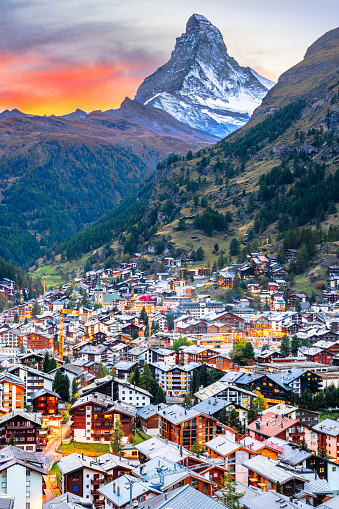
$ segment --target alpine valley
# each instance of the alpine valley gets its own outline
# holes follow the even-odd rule
[[[232,238],[247,234],[249,241],[242,248],[239,258],[242,262],[250,250],[256,249],[265,241],[265,252],[281,257],[282,247],[299,248],[300,255],[295,262],[295,274],[303,273],[315,256],[314,242],[320,244],[325,240],[337,241],[339,224],[336,205],[339,200],[339,28],[327,33],[309,47],[303,60],[283,74],[276,85],[271,89],[246,125],[215,144],[200,150],[194,155],[190,152],[184,157],[172,157],[158,164],[157,170],[147,185],[142,187],[134,197],[122,201],[112,214],[58,246],[58,251],[69,258],[77,258],[95,248],[97,253],[105,252],[100,247],[113,243],[116,249],[127,255],[140,252],[150,259],[156,254],[170,253],[174,257],[189,255],[200,246],[205,252],[205,263],[215,264],[222,252],[227,252]],[[337,245],[326,249],[330,261],[335,261]],[[278,241],[270,245],[269,240],[278,237]],[[315,281],[318,275],[314,270],[312,276]],[[216,242],[220,250],[213,250]]]

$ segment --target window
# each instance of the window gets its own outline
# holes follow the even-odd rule
[[[26,481],[26,487],[30,487],[30,481]]]
[[[2,477],[7,477],[7,470],[3,470],[2,473]]]
[[[7,486],[7,482],[2,482],[1,485],[2,488],[6,488]]]
[[[30,509],[30,502],[26,502],[26,509]]]
[[[73,486],[72,491],[74,492],[79,491],[79,486]]]
[[[336,467],[332,467],[332,471],[336,471]]]
[[[79,476],[80,475],[76,474],[74,475],[73,476],[73,481],[78,481],[79,480]]]
[[[30,493],[28,490],[26,493],[26,498],[30,498]]]

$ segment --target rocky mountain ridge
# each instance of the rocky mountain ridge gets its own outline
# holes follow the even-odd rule
[[[253,111],[260,103],[274,83],[258,74],[249,67],[242,67],[228,53],[222,36],[219,30],[203,16],[195,14],[189,18],[186,27],[186,32],[176,40],[176,44],[169,61],[144,80],[138,89],[135,97],[136,101],[166,111],[182,122],[194,128],[209,132],[220,139],[245,124],[249,119]]]

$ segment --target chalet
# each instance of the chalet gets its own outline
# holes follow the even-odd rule
[[[243,465],[248,471],[248,486],[252,486],[265,489],[265,491],[276,490],[278,481],[280,483],[282,494],[284,495],[293,497],[295,493],[302,490],[307,480],[300,474],[293,471],[289,471],[279,466],[277,462],[263,456],[257,455],[244,462]]]
[[[168,440],[172,441],[189,449],[195,444],[202,445],[206,442],[213,439],[218,435],[222,435],[230,439],[234,439],[236,431],[222,424],[216,419],[201,413],[193,409],[188,410],[178,405],[172,405],[159,411],[160,436]]]
[[[157,487],[161,492],[167,492],[184,485],[188,484],[196,488],[197,491],[204,493],[210,497],[218,487],[214,481],[210,479],[210,476],[205,477],[199,473],[197,473],[189,468],[185,468],[166,458],[155,457],[142,465],[133,470],[133,475],[140,478],[144,483],[151,479],[152,479],[152,485]],[[161,472],[166,472],[165,477]]]
[[[313,411],[302,408],[295,406],[283,404],[278,404],[273,406],[268,409],[261,412],[263,416],[264,415],[271,412],[276,415],[280,415],[286,418],[287,417],[298,421],[303,425],[311,427],[319,423],[320,412]]]
[[[58,415],[59,413],[58,403],[60,396],[56,392],[43,388],[33,393],[31,397],[33,409],[34,412],[39,413],[46,416]]]
[[[207,360],[207,364],[219,370],[224,371],[230,370],[234,367],[232,362],[230,358],[225,354],[219,353],[219,354],[212,356]]]
[[[96,458],[88,457],[83,454],[74,453],[63,457],[59,460],[58,465],[60,471],[62,475],[62,488],[63,492],[75,493],[80,496],[85,498],[87,501],[92,500],[96,508],[104,508],[105,504],[104,497],[97,491],[107,483],[114,480],[123,475],[130,472],[134,468],[126,461],[120,460],[118,457],[107,453]]]
[[[240,422],[244,422],[247,417],[247,411],[243,408],[236,404],[225,400],[220,398],[215,397],[213,398],[206,399],[198,403],[191,408],[195,409],[195,410],[208,416],[210,415],[215,418],[219,420],[220,412],[224,407],[229,414],[233,410],[237,411]]]
[[[284,359],[284,357],[280,352],[276,351],[264,351],[263,353],[259,354],[256,358],[257,363],[268,363],[275,362],[277,358],[278,359]]]
[[[184,364],[192,362],[204,364],[204,363],[208,363],[209,358],[215,357],[218,352],[216,350],[203,346],[192,345],[188,346],[184,346],[180,347],[180,351],[176,356],[176,362],[179,364]]]
[[[194,395],[198,402],[213,397],[217,397],[238,405],[242,407],[248,408],[250,403],[251,398],[256,396],[251,392],[238,387],[233,384],[229,382],[224,382],[220,380],[204,388],[201,387]]]
[[[272,412],[268,412],[257,420],[249,424],[247,427],[248,432],[251,437],[260,440],[266,440],[275,437],[292,442],[299,445],[305,434],[303,425],[294,419],[275,414]]]
[[[152,348],[147,351],[147,363],[162,362],[164,362],[168,364],[176,364],[177,362],[177,355],[178,355],[175,351],[165,348]]]
[[[256,453],[236,442],[219,436],[205,443],[208,454],[210,458],[219,458],[224,460],[224,464],[228,471],[234,473],[235,479],[241,482],[247,482],[248,474],[247,469],[242,464],[243,462],[248,460],[253,457]]]
[[[34,368],[41,371],[44,358],[44,356],[40,354],[36,353],[32,353],[26,354],[22,356],[20,356],[20,364],[28,366]]]
[[[82,442],[91,442],[110,443],[111,435],[111,431],[117,418],[121,421],[123,433],[126,437],[135,431],[135,419],[136,411],[134,406],[126,403],[115,402],[109,397],[96,393],[86,396],[80,397],[71,407],[73,411],[72,421],[72,434],[75,441]]]
[[[138,505],[143,502],[147,501],[161,492],[157,489],[149,485],[151,484],[135,478],[137,477],[125,474],[113,481],[97,489],[98,495],[102,495],[105,501],[105,508],[122,509],[130,505],[130,486],[133,485],[133,499],[137,501]]]
[[[1,443],[6,445],[12,436],[15,439],[17,446],[26,451],[36,452],[36,451],[41,450],[43,444],[40,436],[40,432],[42,424],[42,417],[37,414],[26,412],[27,411],[17,409],[3,416],[0,420],[0,425]]]
[[[223,270],[216,272],[215,278],[217,285],[223,288],[232,288],[234,275],[227,271]]]
[[[141,427],[146,434],[153,435],[159,435],[159,420],[158,411],[167,407],[167,404],[161,403],[156,405],[152,404],[146,406],[138,409],[136,414],[137,422],[137,427]]]
[[[316,362],[328,365],[332,365],[333,363],[333,358],[335,354],[327,350],[327,351],[320,348],[313,347],[311,348],[306,349],[304,348],[300,349],[302,352],[303,356],[305,356],[308,360],[312,362]]]
[[[114,370],[115,374],[118,379],[127,381],[127,380],[129,376],[135,369],[137,365],[137,362],[129,361],[121,361],[116,364],[115,363]]]

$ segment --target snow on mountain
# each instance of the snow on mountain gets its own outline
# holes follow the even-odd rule
[[[187,22],[186,31],[181,37],[177,38],[175,48],[169,61],[148,77],[144,81],[140,86],[135,97],[136,101],[165,111],[190,126],[211,133],[220,139],[246,123],[254,110],[260,103],[274,83],[258,74],[248,67],[241,67],[234,58],[229,56],[221,32],[202,15],[194,14]]]

